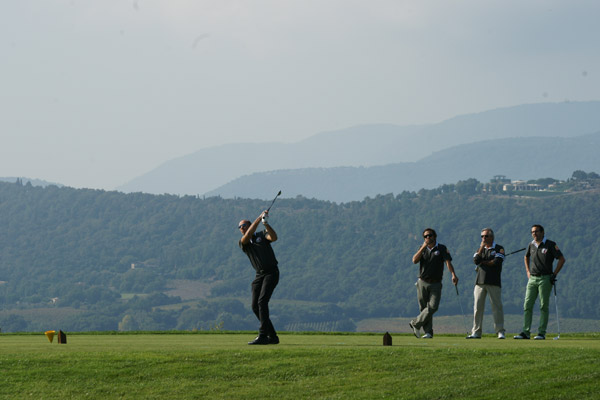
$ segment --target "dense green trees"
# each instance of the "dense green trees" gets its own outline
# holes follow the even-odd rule
[[[150,195],[0,183],[0,329],[38,329],[35,319],[19,319],[19,310],[49,307],[73,310],[60,321],[65,330],[210,329],[254,329],[257,321],[246,303],[253,271],[237,244],[239,236],[236,226],[241,218],[255,218],[266,205],[263,201],[247,199],[198,198],[194,196]],[[549,238],[557,242],[568,260],[558,282],[563,317],[600,318],[598,300],[591,294],[600,277],[596,264],[600,261],[600,193],[593,191],[536,198],[498,196],[482,190],[483,185],[473,179],[428,190],[381,195],[361,201],[340,204],[303,198],[279,199],[270,218],[281,239],[273,245],[281,266],[281,279],[272,308],[277,326],[306,327],[313,323],[350,328],[353,321],[368,317],[413,316],[417,310],[414,286],[418,268],[409,260],[422,241],[420,233],[427,226],[437,229],[440,241],[448,246],[460,279],[459,288],[472,306],[471,292],[475,274],[472,256],[478,245],[480,228],[493,227],[499,243],[509,252],[524,247],[530,241],[529,228],[534,222],[544,225]],[[526,281],[522,253],[507,257],[503,274],[503,294],[506,313],[521,313]],[[190,304],[164,294],[173,279],[199,280],[211,284],[211,298]],[[461,312],[446,272],[440,314],[457,314]]]

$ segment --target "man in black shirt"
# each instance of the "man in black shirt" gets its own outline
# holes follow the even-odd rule
[[[252,309],[260,322],[259,335],[247,344],[254,345],[278,344],[279,340],[269,315],[269,308],[268,304],[272,294],[279,281],[279,274],[278,263],[270,243],[277,241],[277,234],[268,222],[268,211],[264,211],[252,223],[248,220],[241,220],[238,227],[243,237],[239,241],[239,246],[249,259],[257,274],[252,284]],[[262,220],[265,230],[259,232],[255,231]]]
[[[480,339],[482,334],[482,325],[485,306],[486,294],[489,295],[494,321],[494,326],[496,334],[499,339],[505,339],[504,318],[501,296],[501,278],[502,266],[505,255],[504,248],[494,241],[494,231],[490,228],[486,228],[481,231],[481,243],[479,249],[474,255],[473,260],[477,267],[477,272],[476,281],[474,289],[474,318],[473,327],[470,335],[465,338],[470,339]]]
[[[544,228],[540,225],[532,225],[531,232],[533,239],[527,249],[524,259],[528,280],[524,304],[524,323],[522,332],[513,338],[518,339],[529,339],[533,312],[533,307],[539,293],[540,303],[540,317],[538,333],[534,338],[536,340],[544,340],[545,338],[549,315],[549,299],[553,284],[556,276],[562,268],[565,262],[565,258],[555,242],[545,238]],[[553,265],[554,259],[558,259],[556,269],[553,270]]]
[[[433,315],[438,309],[441,297],[442,287],[443,268],[445,262],[452,275],[452,281],[455,286],[459,282],[451,262],[452,258],[446,247],[442,244],[437,243],[437,234],[432,228],[426,228],[423,233],[424,242],[412,259],[414,264],[420,263],[419,276],[416,286],[420,310],[420,314],[413,320],[409,324],[416,337],[420,338],[420,330],[422,327],[425,333],[422,338],[433,338],[432,319]]]

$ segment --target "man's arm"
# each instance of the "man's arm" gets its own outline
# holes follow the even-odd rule
[[[526,270],[528,280],[529,278],[530,280],[530,259],[528,255],[525,255],[524,258],[524,262]]]
[[[424,242],[417,252],[413,255],[412,260],[413,263],[415,264],[419,263],[420,259],[421,259],[422,255],[425,250],[427,246],[426,242]]]
[[[483,253],[483,252],[485,248],[485,241],[482,239],[480,246],[476,253],[474,254],[473,259],[474,264],[479,265],[482,263]]]
[[[278,238],[277,234],[267,221],[266,220],[263,224],[266,230],[266,236],[265,234],[266,239],[270,241],[271,242],[275,242]],[[267,213],[266,211],[265,214]]]
[[[556,276],[562,268],[566,260],[564,256],[562,255],[561,255],[558,260],[558,262],[556,268],[553,273]]]
[[[257,228],[261,221],[262,217],[264,213],[261,213],[250,226],[246,232],[242,237],[240,241],[244,245],[245,245],[251,242],[250,241]]]
[[[501,249],[497,252],[495,257],[491,260],[481,262],[481,265],[493,267],[501,267],[503,263],[504,259],[504,248],[499,248]]]
[[[452,281],[455,286],[456,286],[459,280],[455,273],[454,267],[453,266],[450,260],[446,260],[446,264],[449,271],[451,272],[452,276]]]

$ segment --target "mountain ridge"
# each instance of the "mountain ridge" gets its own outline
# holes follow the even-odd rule
[[[254,173],[286,169],[315,168],[350,166],[356,167],[382,165],[401,162],[414,162],[435,152],[455,145],[488,139],[519,136],[554,136],[569,137],[591,133],[600,129],[600,102],[539,103],[509,107],[454,117],[436,124],[419,125],[369,124],[320,133],[295,143],[236,143],[202,149],[188,155],[168,161],[116,189],[126,192],[135,192],[183,194],[201,194],[208,193],[241,176]]]
[[[285,198],[300,195],[310,198],[339,202],[355,201],[381,194],[434,188],[445,183],[471,178],[486,182],[496,175],[503,175],[515,179],[533,179],[541,176],[567,179],[574,170],[600,171],[600,160],[597,156],[597,151],[600,147],[600,131],[592,134],[569,138],[554,138],[540,137],[496,139],[456,146],[436,152],[416,162],[390,164],[381,166],[365,167],[310,168],[294,170],[281,170],[250,174],[236,179],[213,191],[207,192],[207,196],[244,197],[267,199],[273,188],[281,189]]]

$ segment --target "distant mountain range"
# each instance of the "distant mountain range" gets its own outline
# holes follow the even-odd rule
[[[406,126],[387,124],[363,125],[336,131],[320,133],[297,143],[238,143],[203,149],[189,155],[171,160],[117,189],[127,192],[198,194],[268,198],[275,188],[287,187],[286,195],[299,194],[310,197],[340,201],[363,198],[365,193],[369,195],[430,187],[471,177],[486,180],[496,174],[527,178],[527,169],[517,168],[510,151],[519,146],[526,146],[532,154],[541,139],[533,139],[528,142],[495,142],[502,139],[519,138],[559,137],[567,139],[600,131],[600,101],[588,102],[548,103],[524,105],[456,117],[437,124]],[[473,157],[463,158],[473,152],[487,154],[494,157],[501,153],[503,157],[494,159],[493,171],[483,175],[483,167],[473,164]],[[567,159],[580,159],[564,148],[559,162],[567,165]],[[559,177],[580,168],[565,165],[566,170],[553,172]],[[258,179],[266,180],[259,190],[249,190]],[[337,190],[342,196],[331,196],[332,190],[319,190],[342,186],[344,190]],[[423,162],[428,162],[431,168],[423,168]],[[455,155],[441,150],[458,151]],[[539,177],[538,173],[532,171],[530,176]],[[492,150],[485,146],[501,146]],[[262,188],[266,184],[268,188],[266,194]],[[240,189],[234,190],[232,185],[238,185]],[[470,144],[476,147],[460,147]],[[350,184],[361,181],[360,185]]]
[[[271,171],[243,176],[206,194],[213,197],[217,195],[227,198],[240,197],[266,199],[278,190],[282,190],[282,196],[293,197],[300,195],[305,197],[338,202],[361,200],[368,196],[373,197],[378,194],[399,193],[405,190],[412,191],[434,188],[446,183],[455,182],[460,179],[474,178],[485,183],[495,175],[502,175],[514,179],[536,179],[542,177],[565,179],[571,177],[573,171],[600,172],[600,158],[597,153],[600,148],[600,132],[593,134],[570,138],[557,138],[539,137],[498,139],[457,146],[437,152],[416,162],[390,164],[382,166],[364,167],[315,168]]]

